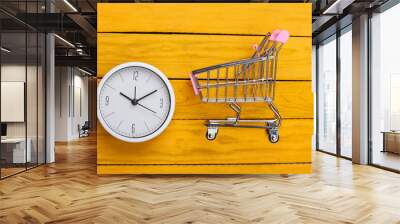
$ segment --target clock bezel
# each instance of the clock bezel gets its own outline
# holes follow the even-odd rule
[[[149,64],[141,62],[127,62],[129,63],[124,63],[116,66],[107,72],[103,77],[100,82],[98,86],[97,93],[97,115],[98,119],[105,130],[114,137],[118,139],[126,142],[135,143],[141,142],[148,141],[160,135],[168,126],[172,119],[175,109],[175,95],[172,86],[170,82],[165,74],[155,67]],[[170,100],[170,104],[168,114],[166,118],[161,125],[157,130],[147,135],[140,137],[129,137],[121,135],[108,126],[107,122],[103,118],[100,111],[100,94],[102,89],[108,78],[109,78],[118,71],[122,69],[128,68],[130,67],[141,67],[149,70],[153,72],[161,78],[167,88],[169,94]]]

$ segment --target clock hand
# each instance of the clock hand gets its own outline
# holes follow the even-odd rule
[[[156,92],[158,91],[156,90],[153,91],[143,96],[136,100],[136,102],[138,102],[146,97],[150,96],[150,95],[155,93]]]
[[[136,85],[134,88],[134,100],[136,100]]]
[[[132,99],[123,93],[121,91],[120,94],[121,95],[127,99],[128,99],[132,102],[135,100],[133,99]]]
[[[139,103],[136,104],[144,108],[145,109],[146,109],[154,113],[156,113],[156,112],[143,105]]]

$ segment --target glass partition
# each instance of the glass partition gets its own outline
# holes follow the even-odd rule
[[[26,168],[26,162],[31,162],[31,151],[25,149],[30,148],[26,141],[26,112],[25,108],[26,90],[26,80],[27,70],[26,63],[27,59],[26,34],[23,30],[22,32],[3,32],[1,35],[2,56],[1,57],[1,100],[1,124],[2,128],[1,145],[1,161],[2,159],[1,174],[3,178],[25,170]]]
[[[398,54],[400,51],[400,32],[396,28],[400,19],[400,4],[399,4],[379,14],[374,15],[371,20],[372,37],[371,56],[372,61],[371,86],[371,131],[371,138],[372,144],[371,155],[371,162],[376,165],[400,171],[400,77],[400,66]]]
[[[45,61],[46,57],[45,48],[46,41],[45,34],[26,24],[13,17],[12,14],[6,14],[0,11],[0,44],[1,48],[0,67],[0,88],[1,92],[0,103],[1,136],[0,153],[0,178],[4,178],[37,166],[41,164],[45,163],[45,71]],[[33,13],[38,13],[43,11],[43,7],[44,1],[0,1],[0,7],[4,7],[8,10],[13,10],[21,16],[24,12]]]
[[[339,92],[340,100],[340,155],[349,158],[353,157],[352,156],[352,34],[351,25],[342,31],[340,38],[340,94]]]
[[[325,151],[331,153],[336,153],[336,82],[336,36],[333,36],[319,45],[318,50],[318,61],[317,59],[318,67],[318,114],[318,150]]]
[[[317,149],[321,151],[349,159],[352,157],[352,26],[350,25],[335,33],[338,34],[332,36],[318,44],[317,57],[317,112]]]

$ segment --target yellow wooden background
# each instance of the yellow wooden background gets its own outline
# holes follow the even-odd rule
[[[98,124],[97,157],[99,174],[155,174],[182,173],[219,174],[244,173],[311,173],[311,137],[313,130],[313,100],[311,88],[311,4],[280,4],[248,3],[200,4],[98,3],[98,80],[114,66],[131,61],[139,61],[154,65],[166,74],[172,83],[176,97],[176,108],[173,120],[164,133],[151,141],[143,143],[128,143],[117,140],[110,135]],[[226,104],[204,104],[194,95],[188,76],[192,70],[212,65],[249,57],[253,52],[252,45],[259,43],[265,34],[275,29],[286,29],[291,33],[291,37],[280,53],[278,67],[276,91],[276,103],[284,119],[280,131],[280,141],[274,145],[269,142],[265,131],[261,129],[248,129],[220,128],[217,139],[213,141],[206,140],[204,123],[206,119],[225,118],[234,114]],[[242,105],[243,112],[242,117],[252,119],[272,117],[264,103]]]

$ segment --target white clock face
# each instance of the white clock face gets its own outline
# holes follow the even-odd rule
[[[166,77],[159,70],[152,66],[147,64],[136,62],[132,62],[117,66],[104,76],[98,88],[98,117],[100,122],[107,131],[115,137],[122,140],[130,142],[140,142],[152,139],[158,135],[166,128],[172,117],[174,111],[175,99],[172,87]]]

